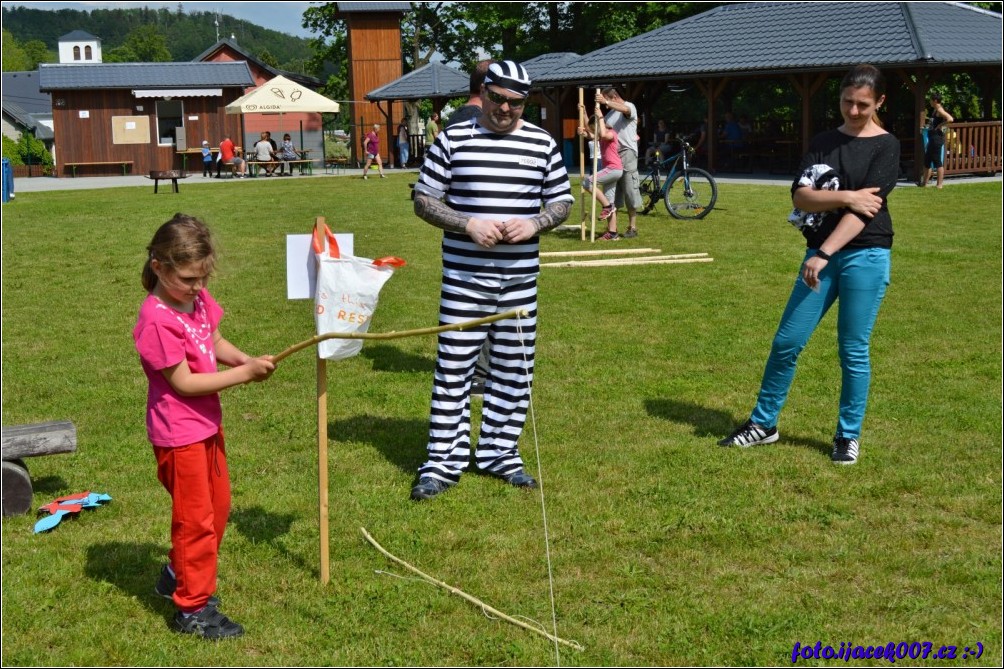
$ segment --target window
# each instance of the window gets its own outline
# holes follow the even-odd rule
[[[79,46],[74,46],[73,49],[73,59],[77,61],[81,60],[81,51]]]
[[[85,45],[85,60],[89,60],[87,61],[93,60],[92,50],[91,46],[87,45],[86,47]]]
[[[176,145],[177,129],[183,128],[183,106],[180,100],[163,99],[156,102],[158,145]]]

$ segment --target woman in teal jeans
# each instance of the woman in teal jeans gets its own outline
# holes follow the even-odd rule
[[[846,75],[840,85],[840,109],[844,123],[838,128],[815,136],[802,163],[802,174],[792,187],[792,202],[809,222],[799,225],[807,241],[807,251],[773,341],[756,405],[749,420],[718,444],[743,447],[778,441],[777,421],[790,389],[798,357],[814,330],[834,302],[838,302],[837,335],[842,374],[840,403],[831,459],[838,464],[854,464],[858,458],[860,437],[870,382],[869,339],[889,281],[893,229],[886,201],[898,178],[900,149],[898,140],[883,129],[876,115],[885,100],[885,79],[879,70],[870,65],[859,65]],[[835,178],[836,190],[828,190],[812,182],[812,175]]]

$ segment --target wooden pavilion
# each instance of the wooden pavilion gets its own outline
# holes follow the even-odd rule
[[[889,106],[896,110],[893,130],[904,143],[904,170],[918,177],[924,154],[919,131],[929,89],[953,74],[965,71],[979,88],[981,100],[980,118],[957,123],[946,163],[948,173],[1001,171],[1001,121],[991,119],[991,104],[1001,105],[1002,16],[956,2],[896,3],[741,3],[725,5],[573,59],[564,59],[556,66],[534,76],[534,84],[547,111],[542,122],[556,137],[567,136],[566,121],[577,122],[577,88],[616,83],[639,109],[642,137],[655,126],[649,111],[668,89],[695,88],[706,112],[703,119],[688,119],[695,125],[702,120],[711,135],[737,95],[745,89],[769,90],[771,83],[794,92],[796,114],[777,129],[764,135],[759,155],[754,146],[745,158],[761,167],[778,160],[784,170],[804,152],[812,135],[833,125],[837,102],[824,94],[855,64],[867,62],[882,68],[889,80]],[[707,148],[706,165],[717,170],[728,157],[723,146],[711,140]]]

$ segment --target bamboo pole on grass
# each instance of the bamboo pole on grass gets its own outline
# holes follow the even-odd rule
[[[580,187],[585,178],[585,139],[583,135],[578,133],[579,137]],[[580,197],[581,210],[580,213],[580,221],[581,241],[585,241],[586,228],[585,223],[585,195],[584,191]],[[584,89],[580,86],[578,90],[579,96],[579,127],[585,127],[584,102]]]
[[[589,241],[592,242],[596,241],[596,171],[599,166],[599,104],[596,104],[596,109],[592,123],[592,227],[589,233]],[[599,88],[596,88],[596,95],[599,96]]]

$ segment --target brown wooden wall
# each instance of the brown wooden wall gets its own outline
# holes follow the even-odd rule
[[[386,161],[393,162],[395,145],[394,138],[397,123],[403,117],[404,107],[400,102],[378,104],[365,101],[365,94],[398,79],[403,75],[403,60],[401,48],[400,13],[350,13],[346,15],[350,69],[349,80],[351,103],[343,107],[343,113],[351,113],[351,121],[356,130],[353,137],[354,149],[358,157],[363,154],[362,144],[365,133],[369,131],[374,123],[381,124],[380,141],[380,150]]]
[[[135,98],[129,88],[112,90],[52,91],[54,133],[57,138],[56,157],[56,177],[70,176],[72,172],[65,164],[69,162],[103,162],[119,160],[133,160],[131,174],[145,174],[152,170],[180,169],[182,161],[174,146],[159,146],[157,139],[156,98]],[[241,136],[240,115],[226,115],[225,106],[244,93],[242,88],[225,88],[219,97],[183,97],[183,119],[189,148],[199,148],[204,138],[217,147],[227,133],[238,144]],[[112,144],[112,118],[116,116],[148,116],[150,125],[150,142],[146,144]],[[122,167],[113,165],[77,167],[77,175],[122,175]],[[188,167],[201,169],[198,157],[189,157]],[[89,112],[89,118],[79,118],[82,110]]]

